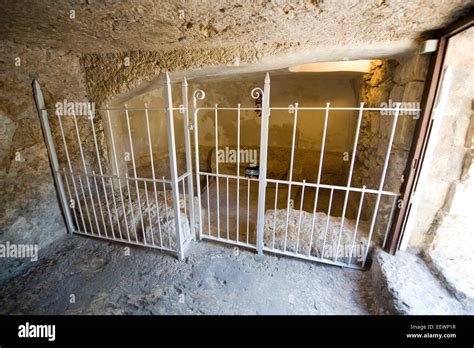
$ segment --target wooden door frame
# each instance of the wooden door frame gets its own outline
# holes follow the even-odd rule
[[[421,102],[421,116],[416,125],[414,136],[415,141],[412,144],[404,173],[404,181],[401,187],[401,204],[395,211],[393,222],[390,228],[386,245],[385,250],[391,254],[395,254],[398,249],[404,233],[405,224],[411,211],[411,200],[417,186],[420,173],[423,164],[425,151],[430,137],[430,126],[433,115],[433,108],[436,100],[449,39],[455,35],[469,28],[474,25],[474,11],[471,11],[468,15],[434,34],[434,39],[438,39],[438,45],[437,50],[431,57],[424,89]]]

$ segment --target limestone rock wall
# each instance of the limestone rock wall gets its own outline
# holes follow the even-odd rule
[[[65,225],[58,206],[48,155],[33,97],[32,86],[33,79],[38,79],[42,85],[47,107],[54,106],[55,102],[64,98],[80,100],[84,100],[86,95],[84,82],[80,68],[79,59],[72,54],[57,50],[47,50],[25,46],[3,41],[0,46],[0,197],[0,242],[10,241],[12,243],[37,243],[40,249],[65,233]]]
[[[367,107],[395,107],[394,103],[402,102],[402,108],[419,108],[429,61],[429,56],[415,55],[399,60],[376,61],[368,74],[364,76],[364,85],[361,92],[361,99]],[[354,176],[354,181],[358,187],[365,185],[372,190],[379,188],[393,120],[393,115],[383,115],[378,111],[366,111],[362,120]],[[390,154],[389,163],[383,189],[388,191],[399,192],[405,167],[412,142],[418,115],[400,113],[396,127],[395,135]],[[394,199],[382,198],[379,210],[383,224],[377,224],[378,228],[385,228]],[[367,219],[371,217],[375,206],[376,194],[370,194],[364,198],[365,203],[362,213],[363,218]],[[351,203],[352,209],[357,208],[360,196],[353,198]]]

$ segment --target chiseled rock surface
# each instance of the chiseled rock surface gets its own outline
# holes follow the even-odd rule
[[[374,289],[374,300],[378,309],[380,314],[425,315],[446,315],[465,314],[469,313],[466,309],[443,285],[431,272],[428,267],[421,258],[407,252],[399,251],[396,256],[389,255],[383,251],[378,250],[375,255],[370,271],[370,275]]]

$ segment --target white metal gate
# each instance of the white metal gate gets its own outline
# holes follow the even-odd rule
[[[284,107],[270,107],[270,76],[266,75],[263,88],[254,88],[250,94],[254,99],[261,98],[261,107],[226,106],[200,107],[199,102],[205,99],[205,92],[197,89],[192,96],[192,111],[188,105],[188,85],[185,78],[182,84],[183,103],[179,108],[173,107],[170,78],[166,73],[165,90],[165,107],[134,109],[145,122],[151,174],[147,177],[138,176],[129,113],[132,109],[116,109],[126,121],[132,169],[131,173],[119,169],[110,112],[114,109],[103,109],[102,120],[111,140],[108,151],[111,155],[107,166],[102,165],[93,114],[88,119],[92,136],[96,170],[86,160],[76,114],[71,115],[79,167],[75,167],[71,158],[63,125],[64,115],[56,115],[64,152],[66,168],[61,167],[39,84],[35,82],[35,96],[61,202],[70,232],[170,251],[182,259],[187,242],[194,238],[196,226],[199,238],[254,249],[260,254],[267,252],[354,268],[364,268],[371,248],[385,243],[399,194],[383,190],[398,118],[401,111],[418,111],[414,109],[402,109],[398,103],[394,108],[367,108],[363,103],[358,107],[331,107],[329,103],[321,107],[300,107],[297,103]],[[353,174],[363,111],[383,111],[390,113],[392,120],[382,173],[377,188],[353,187]],[[334,110],[355,111],[358,116],[346,185],[335,185],[321,182],[329,117]],[[316,180],[295,180],[293,176],[298,114],[306,110],[319,110],[324,113],[323,134]],[[268,139],[272,112],[286,111],[292,120],[293,130],[287,180],[267,176]],[[253,176],[241,172],[241,112],[258,110],[260,133],[258,172]],[[164,112],[166,116],[169,157],[169,176],[157,177],[150,128],[151,112]],[[231,113],[236,120],[235,132],[237,141],[235,174],[223,171],[219,166],[219,125],[221,113]],[[199,121],[204,113],[212,115],[214,126],[213,168],[209,171],[200,171]],[[380,203],[383,196],[393,201],[383,241],[374,241],[373,237]],[[175,118],[181,115],[184,129],[185,167],[184,173],[178,174],[175,135]],[[366,229],[361,228],[361,211],[369,194],[374,196],[373,212]],[[358,198],[356,221],[347,221],[346,216],[350,194],[356,194]],[[338,194],[343,196],[341,217],[331,216],[333,202]],[[323,195],[328,199],[327,214],[317,213]],[[193,185],[191,131],[194,139],[195,185]],[[283,191],[287,192],[283,209],[279,209],[278,199]],[[303,204],[311,192],[311,211],[304,211]],[[293,190],[299,190],[299,202],[291,198]],[[197,203],[195,215],[194,187]],[[357,260],[355,247],[360,251]]]
[[[191,160],[191,145],[188,126],[187,83],[183,83],[184,104],[177,108],[173,107],[171,82],[167,73],[164,87],[165,107],[156,108],[130,109],[125,105],[123,109],[113,108],[97,109],[95,115],[90,108],[86,108],[88,115],[77,115],[77,108],[73,105],[67,112],[54,110],[54,116],[50,116],[46,108],[39,83],[34,81],[34,93],[38,111],[61,203],[69,232],[99,238],[165,250],[176,254],[179,259],[183,259],[185,246],[194,236],[194,199]],[[160,112],[166,116],[169,168],[159,177],[155,174],[159,170],[153,153],[153,143],[156,139],[151,138],[150,125],[160,117]],[[138,175],[134,145],[140,138],[132,135],[131,124],[131,113],[145,125],[144,135],[149,157],[149,174],[144,176]],[[184,173],[178,176],[175,136],[175,118],[182,119],[184,132],[186,163]],[[112,122],[114,116],[122,119],[126,125],[126,152],[119,152],[117,148],[118,135],[114,133]],[[99,139],[95,117],[101,113],[103,133],[107,132],[109,136],[109,143],[105,150],[98,145]],[[57,155],[59,146],[62,146],[61,156]],[[125,161],[125,169],[118,164]],[[108,157],[107,166],[102,162]],[[55,127],[53,138],[52,123]]]

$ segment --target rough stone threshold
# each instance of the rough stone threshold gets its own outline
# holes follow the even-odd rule
[[[464,302],[457,299],[454,292],[448,291],[449,286],[434,274],[429,266],[419,257],[407,252],[399,251],[395,257],[379,250],[375,254],[370,271],[370,278],[374,288],[374,300],[376,304],[374,308],[378,308],[380,314],[427,315],[446,315],[473,314],[473,309]]]

